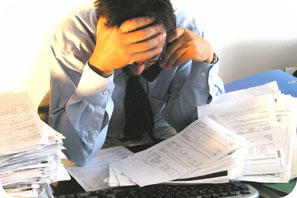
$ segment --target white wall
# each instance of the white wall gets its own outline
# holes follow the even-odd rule
[[[214,49],[218,54],[220,58],[220,69],[219,73],[225,83],[256,73],[274,69],[283,69],[290,66],[297,66],[297,0],[172,0],[181,6],[185,7],[203,24],[206,34],[206,39],[211,42]],[[189,3],[196,6],[187,6]]]
[[[12,0],[0,1],[0,26],[1,24],[0,34],[0,92],[17,91],[28,91],[36,108],[49,88],[49,66],[42,64],[50,61],[47,56],[49,48],[48,47],[50,36],[54,28],[61,19],[76,8],[89,2],[94,2],[91,0]]]
[[[219,72],[223,79],[226,83],[251,74],[273,69],[282,69],[287,66],[297,66],[297,8],[293,2],[295,0],[172,0],[177,6],[182,6],[198,18],[198,22],[203,25],[206,32],[206,39],[210,41],[214,49],[220,57],[220,64],[221,68]],[[0,22],[1,26],[0,37],[0,92],[13,91],[28,91],[32,98],[36,107],[49,87],[49,68],[41,64],[47,61],[47,48],[49,37],[53,28],[63,16],[79,6],[93,1],[91,0],[28,0],[25,1],[8,0],[0,2]]]

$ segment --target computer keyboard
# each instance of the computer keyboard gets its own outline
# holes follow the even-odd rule
[[[231,183],[217,184],[189,184],[185,185],[165,184],[154,185],[142,187],[135,186],[127,187],[114,188],[90,192],[76,193],[64,195],[54,196],[57,198],[217,198],[221,197],[228,198],[255,198],[259,197],[259,192],[253,187],[251,185],[240,182],[229,182]]]

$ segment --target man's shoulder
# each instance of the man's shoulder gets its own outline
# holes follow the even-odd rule
[[[52,46],[58,47],[62,50],[66,52],[70,52],[80,47],[82,42],[85,42],[85,45],[94,45],[96,38],[96,29],[97,23],[95,10],[93,6],[87,5],[73,11],[63,18],[61,22],[55,28],[51,43]]]
[[[176,26],[179,27],[184,27],[198,34],[198,35],[202,35],[203,29],[202,31],[202,27],[198,26],[199,25],[195,18],[192,14],[188,12],[184,9],[179,7],[175,7],[174,10],[174,12],[176,16]]]

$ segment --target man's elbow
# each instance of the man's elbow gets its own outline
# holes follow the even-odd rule
[[[105,139],[106,133],[102,132],[100,132],[94,139],[88,140],[83,140],[75,133],[70,134],[65,134],[65,138],[66,137],[63,141],[63,143],[66,149],[64,152],[68,159],[75,163],[76,165],[80,166],[84,166],[88,164],[99,151],[102,147]]]
[[[66,150],[63,150],[64,153],[68,159],[69,160],[76,164],[78,166],[84,166],[86,165],[92,160],[93,156],[89,153],[85,152],[81,150],[74,153],[71,153]]]

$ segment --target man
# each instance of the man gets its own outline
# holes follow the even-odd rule
[[[196,27],[195,21],[177,9],[174,11],[169,0],[96,0],[94,9],[86,9],[67,19],[56,32],[51,46],[54,60],[51,70],[51,84],[50,125],[66,137],[64,144],[67,150],[65,152],[69,159],[79,165],[83,165],[95,155],[103,146],[118,145],[132,145],[138,143],[146,143],[170,137],[183,129],[197,118],[196,107],[207,103],[223,92],[222,82],[216,75],[217,68],[213,65],[218,61],[210,45],[203,37],[203,33]],[[144,101],[137,96],[129,96],[136,91]],[[128,98],[135,98],[132,102]],[[131,106],[131,110],[126,106]]]

